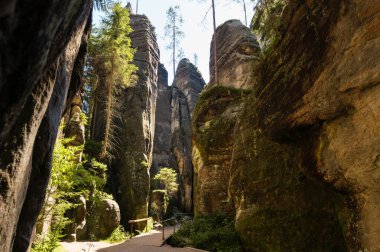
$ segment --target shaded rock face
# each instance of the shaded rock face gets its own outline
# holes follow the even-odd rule
[[[170,88],[167,83],[167,73],[165,69],[158,71],[164,74],[161,82],[159,77],[156,117],[156,126],[154,146],[154,162],[151,170],[153,174],[157,173],[160,167],[170,167],[175,169],[178,173],[179,190],[178,195],[179,208],[183,211],[187,212],[191,212],[192,208],[192,184],[193,178],[192,174],[190,125],[191,121],[191,113],[200,93],[203,88],[205,83],[200,73],[194,65],[190,63],[188,59],[182,59],[179,64],[173,84]]]
[[[119,226],[120,222],[120,212],[119,205],[115,201],[108,199],[104,199],[95,207],[91,211],[87,216],[87,229],[88,235],[87,233],[88,238],[92,240],[96,240],[103,239],[109,237],[112,232]]]
[[[375,251],[379,249],[380,239],[379,181],[380,177],[378,160],[380,141],[380,99],[380,80],[378,59],[380,55],[380,5],[378,1],[363,2],[355,0],[349,1],[311,1],[307,4],[292,4],[287,9],[287,28],[282,35],[284,39],[278,46],[279,57],[274,55],[267,61],[271,66],[263,72],[263,79],[258,87],[258,99],[259,125],[272,139],[296,139],[302,137],[304,132],[316,135],[311,148],[315,161],[312,169],[319,174],[322,180],[328,183],[336,190],[344,192],[356,201],[356,210],[353,206],[350,212],[354,217],[351,232],[347,237],[348,241],[356,240],[359,244],[350,245],[352,250],[366,249]],[[318,21],[317,27],[305,26],[308,18],[314,23]],[[299,37],[291,36],[302,31],[305,36]],[[302,14],[292,17],[293,12]],[[306,12],[311,9],[312,13]]]
[[[148,214],[148,201],[150,186],[150,180],[149,169],[152,163],[153,140],[155,123],[156,98],[157,94],[157,73],[159,56],[159,52],[154,29],[145,15],[131,15],[131,27],[134,29],[131,35],[132,47],[136,49],[133,63],[138,67],[137,78],[136,82],[125,89],[119,97],[121,119],[118,123],[119,132],[115,135],[119,136],[115,157],[112,166],[112,168],[116,175],[110,178],[117,181],[115,192],[121,211],[121,223],[127,227],[128,220],[146,218]],[[145,224],[138,228],[143,230]]]
[[[155,122],[155,130],[153,152],[153,162],[150,170],[152,177],[159,172],[159,167],[176,167],[176,163],[172,154],[172,132],[171,127],[172,117],[171,104],[172,94],[171,87],[168,86],[168,74],[165,68],[162,64],[159,64],[158,72],[157,93],[156,109]]]
[[[333,1],[309,1],[302,3],[291,1],[284,11],[284,23],[280,42],[258,71],[253,72],[253,91],[249,94],[228,85],[210,87],[203,92],[195,109],[192,121],[193,157],[195,177],[195,213],[202,214],[221,211],[226,214],[235,216],[235,226],[247,251],[307,251],[311,248],[316,251],[341,251],[378,250],[379,240],[379,217],[377,153],[379,145],[379,118],[378,65],[376,60],[380,55],[379,38],[380,3]]]
[[[35,1],[32,6],[21,2],[11,1],[1,7],[0,16],[3,24],[0,29],[1,72],[0,77],[0,147],[2,151],[0,155],[0,251],[24,251],[28,249],[30,240],[34,226],[45,196],[45,190],[50,174],[52,153],[61,117],[65,108],[71,104],[71,100],[82,84],[81,79],[82,68],[87,50],[87,38],[91,25],[89,20],[91,8],[91,1],[83,0],[69,3],[53,1]]]
[[[259,67],[258,52],[260,49],[257,41],[255,35],[251,33],[250,29],[242,24],[239,20],[229,20],[217,28],[213,38],[217,41],[216,46],[217,52],[218,84],[225,86],[229,86],[237,88],[252,88],[255,84],[255,79],[252,73]],[[210,57],[210,85],[216,85],[214,65],[214,41],[211,42]]]
[[[200,72],[189,60],[185,58],[180,61],[178,65],[174,80],[173,81],[173,86],[177,87],[185,96],[187,101],[190,113],[192,113],[199,96],[205,85],[205,82],[202,77]]]

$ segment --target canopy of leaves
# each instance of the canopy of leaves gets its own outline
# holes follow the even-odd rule
[[[177,175],[176,171],[171,168],[169,168],[165,167],[161,169],[158,174],[155,175],[153,179],[157,181],[162,185],[164,190],[166,190],[168,195],[171,196],[175,194],[178,190]]]

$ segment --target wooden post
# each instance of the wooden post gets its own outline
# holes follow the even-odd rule
[[[165,238],[164,233],[164,223],[162,223],[162,240],[165,240],[164,236]]]
[[[131,228],[131,237],[133,237],[133,223],[129,223],[131,224],[130,230]]]

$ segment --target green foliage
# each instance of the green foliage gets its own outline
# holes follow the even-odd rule
[[[63,216],[64,212],[70,207],[66,204],[60,202],[52,209],[54,216],[53,224],[50,231],[47,233],[37,234],[35,239],[32,245],[31,250],[33,252],[49,252],[53,251],[60,246],[59,241],[63,237],[62,232],[66,225],[70,223],[68,219]]]
[[[282,16],[282,12],[286,4],[285,0],[258,0],[258,1],[255,7],[255,13],[252,20],[251,25],[252,30],[258,34],[264,52],[270,49],[273,45],[277,43],[280,38],[279,30],[281,26],[282,22],[281,18]]]
[[[168,45],[167,44],[167,49],[172,50],[173,77],[175,74],[176,62],[177,58],[179,60],[184,57],[184,55],[183,51],[180,47],[180,42],[183,37],[184,37],[184,33],[185,32],[181,31],[181,25],[182,27],[184,21],[183,20],[182,16],[180,13],[180,9],[178,5],[177,6],[171,7],[167,10],[166,15],[167,13],[167,21],[165,27],[164,26],[165,38],[166,38],[170,41]]]
[[[90,200],[92,202],[99,201],[104,198],[108,198],[111,196],[103,192],[104,186],[106,182],[106,165],[99,162],[93,158],[89,159],[87,155],[83,155],[84,161],[79,162],[77,154],[83,151],[83,146],[70,146],[73,139],[65,138],[58,138],[56,142],[53,154],[51,178],[47,189],[45,202],[41,213],[39,217],[39,221],[43,221],[49,216],[53,216],[51,230],[46,234],[38,235],[32,246],[33,251],[50,251],[59,245],[58,242],[63,236],[63,231],[71,221],[64,216],[67,211],[76,207],[75,203],[80,196],[84,196],[86,200]],[[53,200],[53,204],[50,202]]]
[[[152,201],[151,205],[151,209],[152,211],[156,216],[159,222],[163,218],[167,211],[168,204],[169,202],[169,198],[166,190],[153,190],[151,196]]]
[[[234,221],[221,214],[214,214],[212,215],[198,218],[191,222],[187,222],[182,225],[179,231],[172,236],[168,242],[174,246],[180,247],[189,246],[210,251],[242,251],[240,240],[234,228]]]
[[[89,46],[89,51],[90,63],[94,70],[95,74],[104,76],[115,84],[126,86],[132,81],[132,75],[137,69],[137,67],[131,63],[133,60],[133,56],[135,51],[131,46],[131,40],[129,35],[132,31],[130,24],[130,14],[128,9],[122,7],[120,3],[115,3],[111,12],[107,13],[106,17],[102,19],[101,26],[98,30],[95,28],[91,35]]]
[[[116,243],[124,241],[132,237],[131,236],[131,235],[125,231],[124,227],[121,225],[117,228],[116,228],[106,240],[108,242],[112,243]]]
[[[155,175],[153,179],[156,181],[160,182],[159,183],[167,193],[169,197],[173,196],[178,190],[177,175],[176,171],[171,168],[170,168],[165,167],[160,169],[159,173]]]
[[[118,138],[113,129],[114,124],[113,121],[116,115],[117,108],[115,99],[115,95],[120,91],[120,89],[126,87],[134,82],[134,74],[137,70],[136,66],[132,64],[134,54],[135,50],[131,46],[130,34],[132,31],[130,24],[130,14],[128,9],[121,6],[121,3],[115,3],[111,12],[107,13],[106,17],[102,19],[100,29],[94,28],[89,41],[89,53],[87,70],[87,74],[93,82],[93,88],[100,89],[96,95],[102,95],[105,109],[105,129],[102,148],[100,156],[103,160],[114,145],[114,140]]]

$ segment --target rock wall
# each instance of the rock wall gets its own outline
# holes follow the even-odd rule
[[[193,182],[191,155],[191,138],[190,134],[191,114],[200,93],[203,89],[205,83],[198,69],[187,59],[183,59],[179,62],[173,84],[170,88],[167,83],[167,74],[166,70],[162,70],[163,82],[159,81],[157,102],[156,121],[156,127],[154,147],[154,154],[155,160],[153,165],[151,171],[157,173],[160,167],[173,167],[178,173],[179,192],[178,197],[179,207],[182,211],[191,212],[192,208],[192,180]]]
[[[214,38],[217,42],[216,45],[218,77],[218,83],[216,83],[214,71],[214,60],[210,60],[209,66],[210,72],[210,86],[217,84],[225,86],[230,86],[236,88],[252,88],[255,84],[255,79],[253,73],[259,67],[258,54],[260,49],[257,41],[255,35],[251,33],[250,29],[242,24],[239,20],[229,20],[217,28],[216,32],[212,39],[210,51],[210,59],[214,59]]]
[[[81,84],[81,75],[87,49],[87,38],[91,25],[90,17],[91,1],[85,0],[72,2],[42,1],[36,1],[31,5],[21,1],[8,1],[1,5],[0,17],[2,21],[0,40],[1,65],[0,82],[0,147],[2,151],[0,155],[0,227],[0,251],[24,251],[28,249],[33,229],[45,195],[45,190],[50,175],[52,152],[60,120],[65,106],[71,104],[71,100]]]
[[[150,172],[151,172],[152,177],[159,172],[159,167],[176,167],[176,163],[172,154],[172,134],[171,125],[172,119],[171,105],[172,93],[171,88],[168,84],[168,74],[165,68],[162,64],[159,64],[158,73],[158,81],[157,85],[158,89],[157,94],[156,110],[155,123],[155,130],[153,152],[153,161]]]
[[[119,136],[115,157],[112,163],[112,170],[116,172],[116,176],[110,178],[117,180],[116,191],[116,197],[120,206],[121,218],[121,223],[126,226],[128,220],[144,218],[148,217],[148,200],[150,188],[150,180],[149,169],[152,163],[153,140],[154,136],[156,103],[157,91],[157,75],[159,60],[159,51],[153,27],[147,17],[143,15],[131,15],[131,27],[134,29],[131,35],[132,47],[136,49],[133,63],[138,67],[137,78],[137,82],[127,87],[118,98],[120,101],[120,112],[121,118],[118,123],[119,132],[115,135]],[[145,228],[142,225],[139,229]]]
[[[310,251],[355,251],[364,250],[375,251],[379,250],[378,193],[377,153],[379,148],[379,118],[378,65],[376,61],[380,54],[378,30],[380,19],[380,4],[372,2],[338,1],[291,1],[282,14],[284,23],[280,31],[281,38],[264,62],[254,68],[248,84],[231,85],[233,79],[219,85],[212,85],[203,92],[195,109],[192,121],[193,155],[195,178],[195,212],[200,215],[221,211],[236,218],[235,226],[247,251]],[[217,29],[216,37],[223,37],[218,34],[228,30],[229,21]],[[237,27],[222,36],[239,31]],[[249,85],[253,90],[244,90]]]
[[[272,55],[268,60],[269,68],[263,70],[263,79],[258,87],[258,102],[259,124],[266,134],[273,139],[304,139],[303,135],[307,134],[315,136],[309,148],[314,160],[311,169],[319,175],[321,180],[327,183],[337,191],[349,196],[355,203],[349,209],[352,221],[351,227],[345,234],[350,250],[360,250],[379,251],[380,238],[379,207],[379,164],[378,160],[380,141],[379,109],[380,105],[380,80],[378,59],[380,54],[380,32],[378,28],[380,24],[380,2],[376,1],[311,1],[302,4],[293,3],[287,8],[285,16],[286,23],[282,32],[282,40],[277,46],[278,56]],[[304,36],[294,37],[290,34],[300,34]]]

